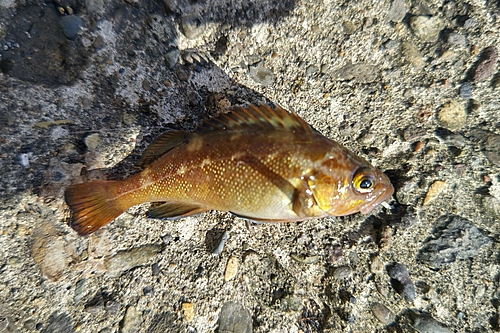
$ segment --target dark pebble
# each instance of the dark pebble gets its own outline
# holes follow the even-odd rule
[[[152,274],[153,276],[157,276],[159,274],[160,270],[159,265],[158,263],[154,263],[154,265],[153,263],[151,267],[152,269]]]
[[[218,332],[231,333],[250,333],[253,331],[252,326],[252,316],[248,310],[238,303],[232,302],[227,302],[223,304],[219,317],[219,325]]]
[[[99,35],[99,36],[96,37],[93,43],[93,47],[97,50],[98,50],[104,47],[104,41],[103,37]]]
[[[165,56],[165,63],[168,69],[172,69],[177,63],[179,59],[180,55],[180,51],[176,48],[174,48],[166,53]]]
[[[152,287],[148,286],[147,286],[143,288],[143,294],[146,296],[150,296],[152,293]]]
[[[469,99],[472,95],[472,89],[470,83],[466,83],[468,82],[464,83],[460,86],[460,96],[465,99]]]
[[[452,333],[452,330],[448,329],[445,325],[439,322],[427,314],[423,314],[415,312],[411,312],[410,315],[412,322],[412,326],[417,332],[422,333]]]
[[[142,88],[146,91],[147,91],[151,90],[151,86],[148,80],[146,79],[145,78],[142,82]]]
[[[70,333],[75,332],[73,326],[72,320],[71,319],[66,313],[58,314],[54,313],[49,317],[47,326],[42,330],[42,333],[50,333],[61,332]]]
[[[223,232],[215,236],[214,243],[215,246],[211,249],[211,253],[218,255],[220,255],[222,252],[224,248],[224,246],[228,238],[228,235],[226,231],[223,231]]]
[[[458,216],[440,216],[435,223],[435,228],[430,239],[424,243],[424,247],[420,251],[417,260],[433,268],[439,268],[459,260],[464,260],[471,259],[477,256],[481,247],[491,243],[491,240],[469,221]]]
[[[127,48],[127,55],[130,56],[135,56],[136,52],[135,53],[134,47],[130,46],[132,47]]]
[[[488,160],[492,163],[498,166],[500,166],[500,135],[494,134],[492,134],[488,136],[484,145],[484,153]]]
[[[415,287],[413,283],[405,266],[399,263],[393,263],[387,267],[387,271],[391,279],[391,284],[396,291],[408,302],[413,302],[415,298]]]
[[[180,69],[175,72],[175,73],[177,77],[180,81],[187,81],[189,78],[189,73],[187,71]]]
[[[393,312],[389,310],[386,306],[380,303],[374,302],[376,303],[372,303],[370,307],[374,315],[379,321],[385,325],[388,325],[394,322],[396,318]]]
[[[83,22],[79,17],[72,15],[69,15],[61,17],[60,21],[61,27],[65,36],[69,39],[71,40],[75,40],[76,39],[81,28],[83,24]]]
[[[496,63],[498,59],[498,49],[494,46],[490,46],[483,51],[478,61],[471,70],[470,77],[471,80],[477,82],[483,81],[489,78],[492,74],[494,70]]]
[[[192,106],[196,106],[200,104],[202,100],[200,96],[197,92],[193,91],[189,92],[188,93],[188,100],[190,105]]]

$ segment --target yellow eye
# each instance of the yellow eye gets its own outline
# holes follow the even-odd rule
[[[357,171],[353,178],[353,184],[356,190],[361,193],[367,193],[371,191],[374,187],[375,185],[375,180],[372,174],[366,170],[360,169],[362,170]]]

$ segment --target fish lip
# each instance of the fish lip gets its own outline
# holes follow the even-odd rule
[[[377,196],[375,201],[371,201],[365,205],[361,207],[359,211],[363,214],[367,214],[369,213],[376,207],[380,204],[388,199],[392,196],[394,192],[394,188],[392,184],[386,188],[386,189]]]

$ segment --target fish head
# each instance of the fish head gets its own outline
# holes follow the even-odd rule
[[[394,191],[394,188],[389,179],[385,174],[362,159],[356,156],[349,156],[346,158],[336,159],[330,158],[323,162],[319,170],[315,175],[308,178],[308,186],[319,208],[330,216],[343,216],[353,214],[359,212],[363,214],[368,214],[377,206],[391,197]]]

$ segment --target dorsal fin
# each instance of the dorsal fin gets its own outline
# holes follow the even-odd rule
[[[180,144],[189,142],[189,138],[191,134],[187,132],[178,130],[173,130],[164,133],[155,139],[153,141],[146,149],[137,164],[139,166],[143,168],[148,166],[157,159],[167,152],[180,145]]]
[[[269,130],[279,130],[292,131],[298,133],[312,133],[311,127],[295,113],[290,113],[278,106],[273,109],[266,105],[257,106],[251,105],[246,108],[238,107],[228,113],[207,120],[192,134],[184,131],[175,130],[164,133],[157,138],[147,147],[138,163],[139,166],[144,168],[150,165],[154,161],[169,151],[183,143],[187,143],[193,134],[220,130],[231,130],[247,128]]]
[[[201,127],[196,131],[228,130],[248,127],[266,129],[275,129],[308,133],[312,132],[311,127],[295,113],[290,113],[278,106],[273,109],[266,105],[255,106],[250,104],[247,108],[238,107],[228,113],[219,116],[205,121]]]

